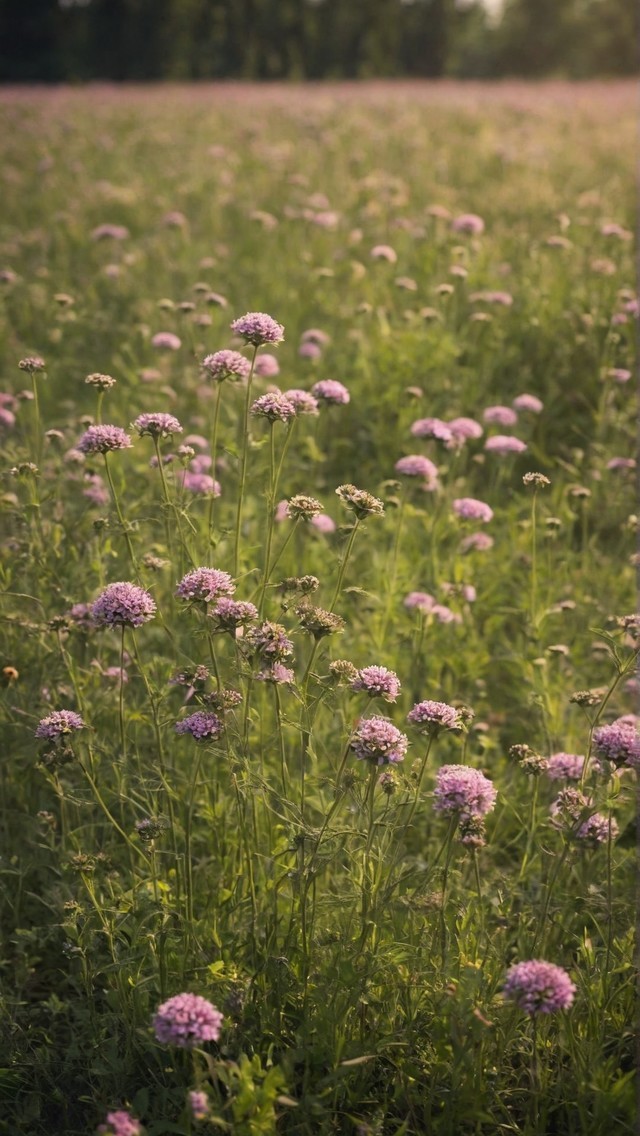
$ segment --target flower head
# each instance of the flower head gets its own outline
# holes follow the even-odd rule
[[[459,499],[455,499],[452,504],[453,509],[457,516],[464,520],[472,520],[481,523],[488,523],[493,517],[493,511],[489,505],[479,500],[471,498],[463,498]]]
[[[407,716],[407,720],[412,724],[419,727],[422,732],[436,735],[442,730],[452,730],[461,729],[463,723],[457,709],[448,704],[437,701],[426,700],[416,704]]]
[[[159,332],[152,337],[151,342],[152,346],[159,350],[166,350],[175,351],[179,350],[182,344],[181,339],[173,333],[169,332]]]
[[[593,741],[596,752],[599,757],[610,761],[617,766],[626,766],[640,770],[640,734],[638,730],[638,720],[633,716],[626,716],[610,724],[597,727],[593,732]]]
[[[150,594],[142,588],[129,582],[116,582],[108,586],[95,601],[92,608],[93,619],[98,627],[121,626],[138,627],[152,619],[157,610],[155,602]]]
[[[551,755],[548,762],[546,773],[550,780],[580,780],[583,773],[585,761],[584,755],[559,752]]]
[[[251,414],[258,417],[265,417],[271,422],[279,421],[286,422],[296,417],[296,407],[282,391],[271,391],[257,398],[251,407]]]
[[[205,357],[202,363],[202,367],[205,371],[208,377],[218,382],[228,380],[235,381],[248,378],[251,368],[250,362],[240,352],[229,350],[221,350]]]
[[[422,477],[430,487],[436,487],[438,476],[438,467],[429,459],[421,455],[409,455],[399,459],[394,466],[396,472],[404,476],[415,477]]]
[[[264,313],[252,312],[234,320],[231,324],[231,330],[256,347],[267,344],[277,345],[284,340],[284,327],[278,323],[270,316]]]
[[[280,661],[293,653],[293,642],[287,637],[285,628],[280,624],[269,621],[265,621],[249,631],[246,640],[254,652],[269,661],[274,660]]]
[[[383,666],[374,665],[358,670],[356,675],[349,684],[353,691],[364,691],[371,697],[380,697],[389,702],[395,702],[400,692],[401,684],[396,673]]]
[[[261,670],[256,676],[257,681],[271,682],[278,685],[287,684],[293,684],[295,681],[295,675],[293,670],[286,667],[281,662],[274,662]]]
[[[315,498],[302,494],[297,494],[290,498],[286,506],[286,516],[295,520],[299,519],[310,520],[318,516],[322,513],[323,507],[321,503]]]
[[[452,220],[451,227],[454,232],[468,233],[472,235],[479,235],[484,231],[485,225],[484,220],[478,215],[471,213],[466,213],[458,216]]]
[[[409,744],[407,736],[397,729],[389,719],[379,716],[361,719],[355,730],[349,747],[354,751],[356,758],[369,761],[376,765],[401,762],[404,758]]]
[[[40,721],[35,733],[35,737],[51,740],[56,740],[61,737],[81,729],[86,725],[81,716],[75,712],[67,710],[60,710],[53,713]]]
[[[223,1016],[214,1005],[201,996],[189,993],[183,993],[174,996],[159,1006],[154,1018],[154,1027],[156,1039],[162,1044],[173,1045],[183,1048],[189,1048],[208,1041],[217,1041],[220,1035]]]
[[[210,1105],[209,1098],[206,1092],[200,1091],[189,1091],[189,1105],[193,1119],[196,1121],[201,1121],[206,1119],[210,1111]]]
[[[415,437],[430,437],[447,444],[454,442],[454,435],[449,425],[441,419],[432,417],[429,417],[417,420],[411,425],[411,434]]]
[[[347,388],[341,383],[336,380],[321,380],[313,385],[311,389],[311,394],[318,400],[328,404],[341,405],[350,403],[350,394]]]
[[[476,769],[462,765],[446,765],[439,769],[436,778],[436,787],[434,791],[434,810],[449,816],[456,815],[463,818],[473,815],[482,817],[493,810],[497,796],[497,792],[492,782]]]
[[[431,612],[435,603],[434,597],[427,593],[417,591],[408,593],[403,602],[405,607],[410,610],[417,610],[426,615]]]
[[[476,532],[464,537],[459,546],[463,552],[478,551],[488,551],[494,546],[494,540],[490,535],[483,532]]]
[[[85,383],[94,387],[103,392],[111,388],[116,385],[116,379],[109,375],[100,373],[91,373],[84,379]]]
[[[190,734],[195,740],[204,741],[219,737],[224,728],[223,722],[216,714],[203,711],[198,711],[175,724],[175,731],[179,734]]]
[[[186,574],[178,584],[176,594],[182,599],[192,602],[200,602],[211,603],[223,596],[230,596],[235,592],[236,586],[230,574],[219,569],[204,567],[199,567]]]
[[[136,1119],[126,1110],[117,1110],[107,1113],[105,1122],[99,1125],[97,1131],[102,1136],[141,1136],[143,1130],[140,1122]]]
[[[296,613],[303,629],[311,633],[317,641],[327,635],[343,632],[345,625],[344,619],[330,611],[305,603],[296,608]]]
[[[457,446],[469,439],[477,439],[481,437],[483,433],[483,428],[476,420],[466,417],[459,417],[453,419],[446,423],[453,437],[453,441]]]
[[[247,601],[236,601],[225,596],[218,598],[209,615],[219,629],[234,634],[239,627],[245,627],[257,620],[258,616],[258,611],[254,604]]]
[[[574,834],[574,838],[596,849],[600,845],[608,843],[610,835],[612,841],[619,835],[619,827],[614,817],[596,812],[587,818],[576,830]]]
[[[258,377],[267,378],[275,378],[280,372],[279,362],[275,356],[267,353],[263,353],[256,358],[254,368],[254,372]]]
[[[543,410],[544,405],[538,397],[527,393],[523,393],[515,398],[512,403],[513,407],[518,411],[533,413],[538,414]]]
[[[316,416],[318,413],[318,400],[309,392],[297,388],[293,388],[284,392],[285,396],[295,406],[297,416],[306,415]]]
[[[515,436],[507,435],[494,435],[485,441],[484,449],[488,452],[493,452],[501,454],[516,453],[524,453],[527,449],[527,444]]]
[[[483,420],[487,423],[508,427],[516,424],[518,419],[517,412],[509,407],[500,405],[494,405],[486,408],[483,413]]]
[[[105,424],[90,425],[77,444],[77,449],[85,454],[106,453],[131,447],[131,440],[126,431],[117,426]]]
[[[353,511],[359,520],[371,515],[384,515],[384,506],[383,502],[366,491],[358,489],[353,485],[347,484],[338,487],[335,491],[345,506]]]
[[[45,361],[40,357],[37,356],[33,357],[27,357],[19,361],[19,369],[31,374],[39,373],[44,371],[46,367]]]
[[[145,413],[137,417],[133,424],[140,436],[148,435],[156,439],[170,437],[177,433],[182,433],[183,429],[178,420],[170,414],[162,412],[155,413]]]
[[[540,960],[531,960],[518,963],[509,968],[503,988],[504,997],[515,1002],[518,1007],[531,1015],[555,1012],[569,1007],[574,999],[576,988],[564,969],[554,964]]]

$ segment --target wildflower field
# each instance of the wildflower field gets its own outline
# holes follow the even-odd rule
[[[634,266],[635,93],[631,85],[372,85],[347,87],[199,87],[5,91],[0,95],[3,207],[0,222],[2,501],[2,1029],[0,1133],[128,1136],[200,1133],[368,1136],[598,1136],[635,1131],[634,942],[638,728],[634,359],[639,307]]]

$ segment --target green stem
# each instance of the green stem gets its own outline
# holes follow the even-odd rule
[[[220,410],[222,390],[222,383],[218,383],[216,390],[216,399],[212,426],[211,455],[212,463],[211,468],[211,472],[214,482],[216,474],[217,446]],[[212,492],[209,505],[208,526],[208,546],[211,546],[212,542],[213,527],[215,503],[215,497]]]
[[[360,518],[356,518],[352,529],[349,538],[344,555],[341,561],[338,577],[334,593],[329,609],[332,613],[340,594],[346,568],[353,546],[355,538],[360,522]]]
[[[126,736],[124,712],[124,666],[125,644],[125,623],[121,628],[120,659],[119,692],[119,717],[121,748],[121,759],[124,765],[126,759]]]
[[[238,576],[243,502],[245,489],[248,445],[249,409],[250,409],[251,387],[258,346],[254,347],[250,370],[247,381],[243,418],[243,440],[240,473],[240,478],[236,516],[236,524],[233,569],[234,579]]]
[[[105,452],[104,457],[106,474],[112,498],[122,533],[123,533],[127,547],[132,567],[135,575],[138,580],[140,579],[139,572],[134,552],[128,527],[124,519],[117,494],[115,488],[108,460],[108,454]]]

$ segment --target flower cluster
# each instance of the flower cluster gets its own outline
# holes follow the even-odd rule
[[[103,392],[113,387],[116,383],[116,379],[109,375],[100,373],[91,373],[84,379],[85,383],[94,387]]]
[[[96,625],[102,627],[123,626],[138,627],[152,619],[157,610],[155,602],[150,594],[140,586],[127,582],[117,582],[108,586],[95,601],[92,608],[92,616]]]
[[[321,380],[312,386],[311,393],[315,399],[326,403],[330,405],[344,405],[350,403],[350,394],[347,388],[341,383],[336,380]]]
[[[636,769],[640,769],[640,734],[638,730],[638,720],[632,715],[620,718],[612,723],[598,727],[593,731],[593,739],[594,747],[598,756],[610,761],[617,766],[626,766]]]
[[[296,406],[287,396],[280,391],[271,391],[257,398],[251,407],[251,414],[258,417],[265,417],[272,423],[276,421],[287,422],[296,417]]]
[[[400,692],[401,684],[396,673],[383,666],[375,665],[359,669],[349,684],[352,690],[366,692],[371,698],[380,697],[389,702],[395,702]]]
[[[248,378],[251,368],[250,362],[241,353],[230,350],[221,350],[205,357],[203,361],[202,366],[208,377],[215,381],[220,382],[227,380],[235,381]]]
[[[170,437],[175,434],[183,432],[183,428],[177,419],[170,414],[162,412],[142,414],[135,419],[133,426],[137,429],[140,436],[148,435],[157,439]]]
[[[132,444],[129,435],[121,427],[105,424],[90,425],[77,444],[77,449],[84,454],[94,454],[99,453],[103,454],[114,451],[130,448]]]
[[[211,603],[223,596],[231,596],[235,590],[236,586],[230,574],[218,569],[206,567],[199,567],[186,574],[177,586],[176,594],[182,599],[192,602],[200,602]]]
[[[277,345],[284,340],[284,327],[267,314],[258,312],[251,312],[232,321],[230,329],[246,341],[256,347],[267,344]]]
[[[481,523],[488,523],[493,517],[493,511],[489,505],[479,500],[472,498],[460,498],[453,501],[452,505],[453,509],[457,516],[464,520],[472,520]]]
[[[433,438],[447,445],[454,443],[454,435],[449,425],[441,419],[432,417],[428,417],[414,422],[411,427],[411,434],[415,437],[420,437]]]
[[[295,520],[299,519],[310,520],[314,517],[319,516],[323,510],[322,504],[316,498],[303,494],[297,494],[290,498],[286,505],[286,516]]]
[[[395,471],[403,476],[423,478],[430,489],[436,487],[438,476],[438,467],[429,459],[421,455],[408,455],[398,460],[395,464]]]
[[[376,765],[401,762],[404,758],[409,744],[408,738],[387,719],[380,716],[372,716],[371,718],[361,719],[354,733],[349,747],[354,751],[356,758],[369,761]]]
[[[366,491],[357,488],[351,484],[346,484],[338,487],[335,491],[345,506],[353,511],[359,520],[371,515],[384,515],[384,506],[383,502]]]
[[[580,780],[584,771],[585,759],[584,755],[580,755],[561,752],[550,755],[547,766],[546,773],[550,780]]]
[[[575,838],[594,848],[608,842],[610,834],[611,840],[615,840],[619,832],[619,826],[614,818],[601,813],[595,812],[579,825],[574,834]]]
[[[127,1110],[116,1110],[107,1113],[105,1122],[99,1125],[97,1131],[100,1136],[142,1136],[143,1129],[139,1121],[132,1116]]]
[[[209,614],[218,629],[233,634],[240,627],[245,627],[258,619],[258,611],[254,604],[247,601],[237,601],[224,596],[217,600],[214,607]]]
[[[172,997],[159,1006],[153,1021],[156,1039],[162,1044],[173,1045],[183,1048],[188,1048],[210,1041],[219,1041],[223,1016],[212,1003],[200,996],[190,993],[182,993]]]
[[[345,626],[345,621],[339,616],[327,610],[308,604],[304,604],[296,608],[296,614],[303,629],[311,633],[316,640],[330,634],[342,632]]]
[[[516,760],[524,773],[528,776],[538,776],[547,771],[549,766],[549,760],[536,752],[528,744],[513,744],[509,750],[509,755]]]
[[[64,736],[84,728],[86,724],[80,715],[70,710],[53,711],[53,713],[40,721],[35,732],[35,737],[54,741]]]
[[[425,700],[415,705],[408,715],[407,720],[412,724],[420,727],[421,732],[436,735],[443,729],[448,730],[461,729],[463,724],[459,712],[451,705],[437,701]]]
[[[190,734],[196,741],[205,741],[219,737],[224,728],[223,722],[216,714],[203,711],[198,711],[175,724],[175,731],[179,734]]]
[[[293,388],[284,392],[285,396],[289,401],[295,407],[296,415],[306,415],[317,416],[319,412],[318,399],[308,392],[297,388]]]
[[[557,965],[541,960],[531,960],[518,963],[509,968],[503,988],[504,997],[514,1002],[521,1009],[531,1015],[554,1012],[568,1008],[573,1003],[576,988],[566,971]]]
[[[482,817],[489,813],[494,807],[497,796],[496,790],[492,782],[479,771],[471,767],[460,765],[447,765],[440,768],[436,776],[436,787],[434,791],[434,807],[435,811],[451,816],[457,815],[461,818],[466,818],[472,815]]]
[[[265,621],[249,631],[246,640],[253,652],[264,657],[269,661],[279,661],[291,655],[293,651],[293,644],[286,634],[285,628],[280,624],[269,621]]]

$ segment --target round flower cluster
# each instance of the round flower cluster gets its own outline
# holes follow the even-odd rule
[[[109,375],[100,373],[91,373],[84,380],[86,384],[96,387],[99,390],[103,392],[111,388],[116,385],[116,379]]]
[[[350,394],[347,388],[341,383],[335,380],[322,380],[312,385],[311,394],[318,400],[328,404],[339,405],[344,405],[350,403]]]
[[[240,627],[245,627],[258,619],[258,611],[254,604],[247,601],[236,601],[230,598],[223,596],[216,601],[214,608],[210,611],[210,616],[220,630],[233,633]]]
[[[438,418],[428,417],[414,422],[411,427],[411,434],[415,437],[431,437],[446,444],[454,442],[454,436],[450,427],[447,423]]]
[[[256,676],[256,680],[278,684],[291,684],[295,682],[295,675],[293,670],[286,667],[280,662],[274,662],[262,670]]]
[[[365,490],[361,490],[350,484],[346,484],[338,487],[335,491],[345,506],[353,511],[359,520],[371,515],[384,515],[384,503]]]
[[[550,755],[546,771],[548,778],[552,780],[580,780],[583,773],[585,761],[584,755],[580,755],[561,752]]]
[[[308,415],[317,416],[319,412],[319,407],[318,400],[310,393],[301,389],[293,388],[284,392],[285,396],[293,405],[296,411],[296,415]]]
[[[536,396],[526,393],[524,393],[515,397],[512,403],[513,407],[518,411],[533,413],[538,414],[543,410],[544,406],[543,402]]]
[[[222,732],[224,728],[222,720],[215,714],[202,711],[198,711],[175,724],[175,729],[178,734],[189,734],[197,741],[217,738]]]
[[[453,501],[452,505],[453,509],[457,516],[464,520],[472,520],[481,523],[488,523],[493,517],[493,511],[489,505],[479,500],[471,498],[460,498]]]
[[[458,417],[448,422],[447,424],[453,436],[454,441],[457,445],[467,440],[476,439],[480,438],[483,433],[483,428],[476,420],[466,417]]]
[[[576,839],[580,840],[595,848],[602,844],[607,843],[611,832],[611,841],[617,838],[619,831],[619,827],[615,819],[597,812],[588,817],[577,829],[574,834]]]
[[[415,705],[406,718],[411,724],[421,727],[422,732],[436,734],[443,729],[461,729],[462,722],[458,711],[451,705],[437,701],[425,700]]]
[[[518,1007],[531,1015],[554,1012],[568,1008],[573,1002],[576,990],[575,986],[564,969],[554,964],[540,960],[531,960],[518,963],[509,968],[503,988],[504,997],[515,1002]]]
[[[180,338],[172,332],[159,332],[152,337],[151,342],[152,346],[160,350],[168,350],[175,351],[179,350],[182,344]]]
[[[176,595],[182,599],[192,602],[201,602],[210,603],[222,596],[228,596],[232,595],[236,587],[230,574],[219,569],[204,567],[199,567],[186,574],[177,586]]]
[[[485,423],[494,424],[506,427],[512,426],[516,424],[518,420],[518,416],[516,411],[509,407],[499,405],[487,407],[484,411],[482,416]]]
[[[254,368],[254,373],[258,376],[264,378],[275,378],[280,372],[279,362],[275,356],[267,353],[264,353],[256,358]]]
[[[174,996],[159,1006],[153,1021],[156,1039],[161,1043],[186,1048],[209,1041],[219,1041],[223,1016],[212,1003],[201,996],[189,993],[183,993]]]
[[[126,431],[115,425],[102,424],[90,425],[78,442],[76,449],[85,454],[106,453],[131,447],[131,440]]]
[[[129,582],[117,582],[108,586],[95,601],[92,608],[92,614],[95,624],[102,627],[111,626],[123,626],[138,627],[152,619],[157,610],[155,602],[150,594],[142,588]]]
[[[356,758],[369,761],[376,765],[401,762],[404,758],[409,744],[408,738],[387,719],[380,716],[374,716],[360,721],[350,743],[350,748],[354,751]]]
[[[250,362],[241,353],[230,350],[221,350],[205,357],[202,363],[202,367],[206,372],[208,377],[218,382],[228,380],[235,381],[248,378],[251,368]]]
[[[256,312],[251,312],[231,322],[231,330],[256,347],[269,343],[276,345],[284,340],[284,327],[278,323],[270,316],[264,313]]]
[[[485,225],[484,220],[478,215],[471,213],[459,215],[451,221],[451,227],[454,232],[458,232],[467,233],[473,235],[479,235],[484,231]]]
[[[462,818],[472,816],[484,816],[494,809],[497,793],[492,782],[476,769],[461,765],[447,765],[440,768],[436,776],[436,787],[434,791],[434,810],[449,816],[457,814]]]
[[[84,728],[86,724],[80,715],[75,712],[67,710],[60,710],[53,713],[40,721],[35,733],[35,737],[55,740],[62,736]]]
[[[251,407],[251,414],[258,417],[265,417],[271,422],[279,421],[286,422],[296,417],[296,407],[282,391],[271,391],[257,398]]]
[[[206,1092],[195,1090],[188,1093],[189,1105],[193,1119],[198,1122],[204,1120],[208,1117],[210,1110],[210,1105],[209,1098]]]
[[[436,487],[438,476],[438,469],[436,465],[427,458],[421,455],[408,455],[398,460],[395,464],[395,471],[404,476],[424,478],[430,488]]]
[[[162,412],[156,413],[145,413],[137,417],[133,424],[141,436],[148,435],[154,438],[166,438],[178,433],[182,433],[183,429],[178,420],[170,414]]]
[[[432,610],[435,603],[434,597],[427,593],[416,591],[408,593],[403,602],[405,607],[410,610],[417,610],[427,615]]]
[[[507,435],[494,435],[486,440],[484,448],[487,452],[493,452],[501,454],[516,453],[524,453],[527,449],[527,444],[515,436]]]
[[[97,1131],[102,1136],[141,1136],[143,1130],[139,1122],[127,1110],[116,1110],[108,1113],[104,1123],[99,1125]]]
[[[297,494],[290,498],[286,506],[286,516],[294,520],[301,519],[309,520],[321,514],[323,510],[322,504],[316,498],[301,494]]]
[[[291,655],[293,651],[293,644],[286,634],[285,628],[280,624],[269,621],[265,621],[257,627],[250,630],[247,636],[247,642],[254,652],[265,657],[269,660],[280,660]]]
[[[617,766],[628,766],[635,769],[640,769],[640,734],[638,730],[638,720],[633,716],[625,716],[610,724],[597,727],[593,733],[593,742],[598,756],[610,761]]]
[[[396,673],[383,666],[374,665],[360,669],[350,683],[350,688],[354,691],[364,691],[371,697],[380,697],[389,702],[395,702],[400,692],[401,684]]]

